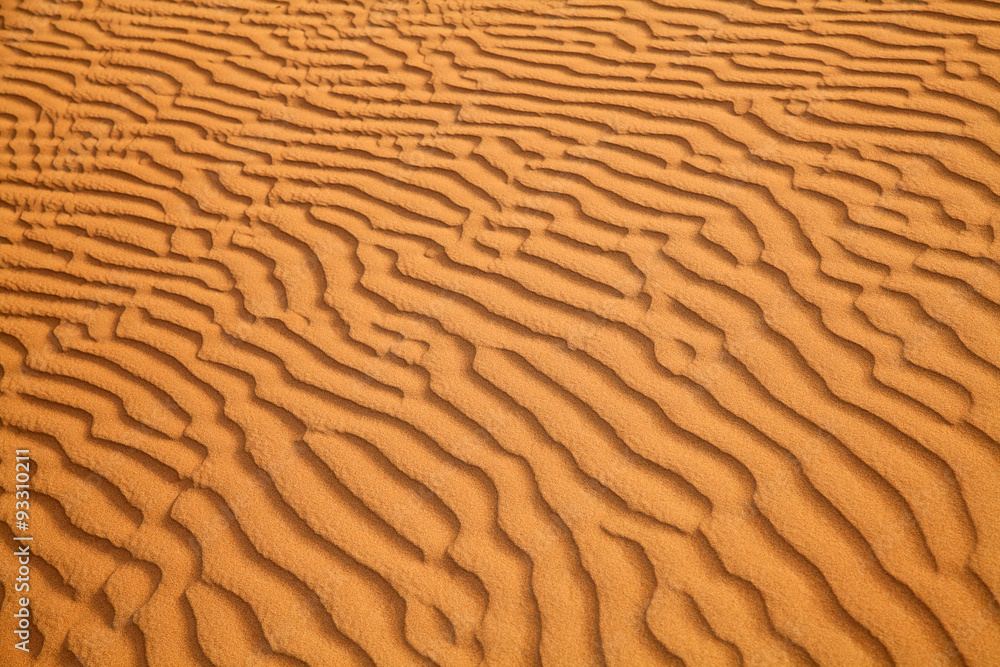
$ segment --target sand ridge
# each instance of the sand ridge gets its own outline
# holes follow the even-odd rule
[[[971,1],[685,0],[298,1],[16,0],[0,3],[0,532],[5,546],[16,536],[14,450],[31,449],[31,656],[13,650],[16,562],[0,558],[0,663],[50,665],[1000,665],[1000,131],[1000,3]]]

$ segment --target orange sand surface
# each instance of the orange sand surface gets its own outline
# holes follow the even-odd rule
[[[113,666],[470,665],[1000,665],[1000,2],[977,0],[78,0],[0,0],[0,664]],[[19,592],[16,547],[30,543],[30,592]],[[28,450],[28,502],[19,506],[16,450]],[[22,596],[30,617],[28,653],[14,646]]]

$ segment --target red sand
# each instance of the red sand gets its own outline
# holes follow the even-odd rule
[[[51,665],[707,665],[1000,665],[1000,79],[1000,4],[988,2],[680,1],[310,2],[4,1],[0,3],[0,530],[0,663]],[[31,536],[29,654],[14,648],[19,598],[14,536]],[[18,528],[15,450],[30,450],[30,520]]]

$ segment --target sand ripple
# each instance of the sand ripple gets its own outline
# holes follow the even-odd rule
[[[4,545],[14,524],[12,450],[30,447],[37,467],[33,483],[35,661],[45,665],[774,665],[1000,665],[1000,116],[1000,4],[969,0],[924,2],[645,0],[218,2],[13,0],[0,4],[0,512]],[[2,561],[1,655],[10,655],[14,567]]]

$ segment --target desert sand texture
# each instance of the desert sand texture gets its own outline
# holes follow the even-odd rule
[[[683,0],[288,0],[1,0],[0,30],[0,665],[177,666],[293,666],[1000,665],[1000,3],[983,1]],[[16,450],[30,451],[30,519],[18,524]],[[30,536],[30,593],[18,590],[17,537]],[[29,594],[30,645],[16,648],[19,600]]]

